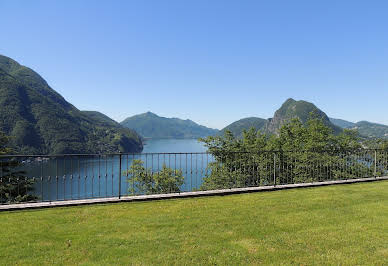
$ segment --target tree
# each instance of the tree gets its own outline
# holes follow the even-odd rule
[[[31,194],[34,189],[34,182],[26,177],[24,171],[18,170],[20,167],[20,162],[15,159],[4,157],[6,158],[0,158],[0,203],[12,203],[29,201],[36,200],[37,197]],[[5,155],[10,153],[12,151],[7,146],[9,139],[3,132],[0,132],[0,155]]]
[[[152,194],[163,193],[180,192],[180,188],[184,182],[184,178],[181,171],[167,167],[164,163],[161,170],[153,173],[151,168],[144,168],[143,161],[135,159],[132,163],[130,168],[128,171],[128,178],[127,182],[130,182],[129,192],[133,194]]]
[[[278,134],[269,136],[257,131],[253,128],[244,132],[241,140],[228,131],[222,136],[209,137],[201,140],[216,160],[208,165],[209,170],[201,189],[205,190],[246,186],[269,185],[273,184],[276,176],[276,184],[310,182],[346,178],[353,178],[372,174],[370,159],[372,155],[363,153],[357,132],[348,129],[336,136],[332,129],[323,123],[322,119],[311,114],[305,125],[296,117],[281,127]]]

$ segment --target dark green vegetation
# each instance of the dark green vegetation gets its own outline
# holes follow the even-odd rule
[[[221,134],[223,134],[227,131],[230,131],[234,136],[238,137],[242,137],[244,129],[248,129],[253,128],[256,130],[265,130],[266,127],[268,123],[268,120],[260,118],[254,117],[250,117],[248,118],[244,118],[232,123],[220,131]]]
[[[163,163],[162,170],[154,172],[151,168],[145,168],[143,161],[134,159],[128,172],[129,176],[127,181],[129,184],[129,192],[132,194],[150,194],[165,193],[180,192],[180,188],[184,182],[184,178],[181,170],[177,170],[170,168]]]
[[[211,135],[217,134],[218,130],[209,128],[199,125],[192,121],[188,119],[184,120],[177,118],[170,118],[160,117],[153,113],[147,111],[147,113],[136,115],[128,118],[121,122],[123,126],[134,130],[138,133],[145,138],[196,138],[205,137]]]
[[[278,134],[280,129],[285,123],[290,122],[294,118],[298,118],[304,125],[312,113],[314,117],[321,119],[325,125],[331,128],[335,134],[339,134],[342,130],[341,128],[331,123],[327,115],[313,104],[309,102],[305,101],[296,101],[290,98],[286,101],[283,104],[275,113],[273,118],[268,119],[264,119],[255,117],[245,118],[237,121],[229,125],[220,131],[224,133],[228,130],[232,132],[234,136],[242,137],[244,130],[248,130],[252,127],[264,133],[269,134]]]
[[[48,85],[45,80],[32,70],[5,56],[0,56],[0,129],[11,137],[11,145],[15,152],[27,154],[32,153],[50,154],[69,153],[103,153],[123,151],[128,152],[137,152],[142,150],[142,143],[140,138],[135,132],[123,127],[101,114],[93,112],[82,112],[69,103]]]
[[[264,264],[280,265],[285,264],[308,265],[385,265],[388,259],[388,181],[379,182],[259,193],[148,202],[99,205],[0,213],[0,264],[39,265],[66,264],[105,265],[160,265],[223,265]]]
[[[277,184],[311,182],[373,176],[374,172],[374,151],[359,151],[362,147],[356,131],[345,130],[340,134],[334,134],[334,130],[325,124],[325,120],[317,118],[312,113],[310,118],[304,123],[298,118],[292,118],[290,122],[283,123],[277,135],[267,135],[252,128],[248,131],[244,131],[242,138],[235,137],[230,131],[226,131],[224,136],[211,136],[202,140],[208,148],[209,152],[214,156],[216,162],[211,162],[208,166],[211,170],[201,187],[202,190],[253,186],[272,185],[274,181],[273,176],[276,171]],[[376,170],[377,175],[386,174],[387,152],[380,152],[376,161],[383,163]],[[380,143],[374,148],[386,148],[384,143]],[[274,164],[278,169],[274,170]]]
[[[91,119],[92,119],[95,124],[99,126],[114,127],[120,127],[120,124],[114,120],[110,118],[104,114],[100,112],[96,111],[80,111],[87,116]]]
[[[368,138],[388,138],[388,126],[376,123],[372,123],[367,121],[360,121],[356,123],[353,123],[345,120],[330,118],[330,119],[334,125],[335,124],[343,128],[352,129],[354,129],[358,131],[361,136]]]
[[[32,196],[30,192],[33,191],[33,181],[25,177],[25,172],[18,170],[20,163],[19,161],[11,159],[4,160],[3,158],[0,158],[0,174],[1,172],[0,181],[0,204],[9,203],[21,202],[26,201],[32,201],[38,199],[34,196]],[[0,131],[0,155],[4,155],[10,153],[11,151],[8,146],[9,138],[4,133]]]

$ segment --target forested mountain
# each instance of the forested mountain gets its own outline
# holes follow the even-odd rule
[[[242,137],[243,130],[246,129],[254,128],[257,130],[265,131],[269,121],[266,119],[264,119],[256,117],[247,117],[249,118],[244,118],[234,122],[221,130],[220,133],[222,134],[226,131],[228,130],[232,132],[234,136],[238,137]]]
[[[293,118],[297,117],[304,123],[306,122],[311,114],[321,119],[325,125],[331,128],[336,134],[340,133],[343,129],[350,129],[357,130],[360,136],[367,138],[388,138],[388,126],[386,125],[365,121],[361,121],[356,123],[350,122],[342,119],[330,118],[321,110],[312,103],[305,101],[297,101],[290,98],[282,104],[282,105],[275,113],[273,118],[267,119],[252,117],[241,119],[229,125],[220,131],[222,133],[229,129],[234,135],[234,136],[241,137],[244,129],[248,130],[249,128],[253,127],[257,130],[261,130],[263,133],[276,134],[283,124],[289,121]]]
[[[284,123],[289,122],[293,118],[298,118],[303,122],[301,123],[306,123],[309,118],[311,114],[316,117],[322,120],[324,124],[332,129],[335,133],[339,133],[343,130],[331,123],[327,115],[312,103],[303,100],[297,101],[293,100],[295,99],[290,98],[284,102],[282,106],[276,111],[273,117],[268,124],[267,128],[267,132],[272,133],[277,133],[278,131]]]
[[[143,137],[146,138],[196,138],[205,137],[210,135],[214,135],[218,133],[218,129],[213,129],[202,126],[188,119],[184,120],[177,118],[169,118],[161,117],[151,112],[136,115],[128,118],[121,122],[120,124],[130,129],[133,129]]]
[[[356,123],[354,123],[344,120],[340,119],[330,118],[333,124],[334,124],[340,127],[350,129],[354,129],[358,131],[361,136],[369,138],[388,138],[388,126],[386,125],[364,121],[360,121]]]
[[[82,113],[86,115],[91,119],[93,120],[95,124],[100,126],[117,127],[122,127],[119,123],[102,113],[97,111],[81,111]]]
[[[127,152],[137,152],[142,150],[141,138],[134,131],[124,128],[117,123],[115,124],[107,117],[94,112],[82,112],[66,101],[62,96],[52,89],[40,75],[28,68],[7,57],[0,55],[0,129],[11,137],[12,147],[16,153],[39,153],[43,154],[76,153],[101,153],[122,151]]]
[[[313,104],[309,102],[305,101],[296,101],[290,98],[284,102],[280,108],[275,112],[274,117],[267,120],[265,119],[253,117],[241,119],[229,125],[220,131],[230,130],[235,136],[241,136],[244,129],[248,130],[249,128],[253,127],[260,130],[264,133],[271,134],[277,134],[279,129],[287,122],[289,122],[294,118],[299,118],[305,124],[311,114],[312,115],[322,120],[324,124],[332,129],[335,133],[339,133],[343,130],[341,128],[331,123],[327,115]]]

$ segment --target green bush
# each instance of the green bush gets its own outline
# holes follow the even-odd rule
[[[163,164],[161,171],[154,172],[149,168],[145,168],[143,165],[143,161],[139,160],[133,160],[132,164],[128,172],[129,192],[133,194],[150,194],[165,193],[180,192],[180,188],[184,182],[184,178],[181,171],[170,168]]]

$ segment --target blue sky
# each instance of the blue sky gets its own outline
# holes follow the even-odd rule
[[[10,57],[40,73],[54,89],[81,110],[98,110],[119,121],[129,116],[149,111],[168,117],[189,118],[199,123],[210,127],[221,128],[238,119],[250,116],[271,117],[276,109],[289,97],[311,101],[330,116],[353,121],[366,120],[388,124],[388,1],[281,1],[215,0],[171,1],[167,0],[111,1],[60,1],[0,0],[1,25],[0,44],[0,53]]]

